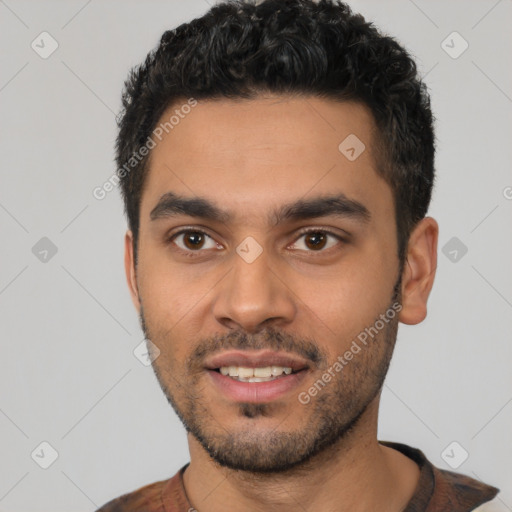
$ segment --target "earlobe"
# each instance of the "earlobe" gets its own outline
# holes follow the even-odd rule
[[[419,222],[412,232],[409,240],[406,258],[403,271],[401,290],[402,294],[402,309],[398,319],[403,323],[412,325],[417,324],[424,320],[427,314],[427,301],[433,285],[437,264],[438,223],[432,218],[428,216]]]
[[[126,278],[133,304],[139,313],[140,311],[140,302],[136,275],[133,245],[133,234],[129,229],[125,235],[125,254],[124,258]]]

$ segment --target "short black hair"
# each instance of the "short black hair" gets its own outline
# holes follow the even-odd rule
[[[392,188],[395,206],[399,259],[403,262],[411,230],[427,213],[433,187],[435,142],[429,95],[410,54],[393,38],[379,32],[376,27],[339,0],[229,0],[214,5],[205,15],[163,33],[158,47],[148,54],[144,63],[131,69],[122,96],[122,110],[118,118],[119,131],[116,143],[116,161],[127,220],[134,237],[134,249],[136,262],[141,198],[148,169],[149,153],[141,157],[139,151],[147,142],[165,110],[179,99],[250,99],[266,94],[308,95],[342,101],[357,101],[367,106],[373,115],[378,131],[379,173]]]

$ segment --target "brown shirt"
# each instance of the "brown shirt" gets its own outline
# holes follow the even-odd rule
[[[403,512],[463,512],[472,511],[478,506],[494,498],[499,491],[497,488],[490,486],[464,475],[436,468],[429,462],[421,451],[403,444],[390,442],[380,441],[383,445],[396,449],[416,462],[420,468],[420,477],[414,494]],[[188,464],[177,472],[172,478],[147,485],[113,500],[102,507],[95,512],[191,512],[195,511],[187,499],[183,483],[183,474]]]

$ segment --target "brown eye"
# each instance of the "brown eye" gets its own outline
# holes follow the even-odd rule
[[[204,243],[204,235],[199,232],[191,232],[184,234],[183,240],[186,247],[190,249],[196,249],[200,248]]]
[[[219,247],[217,243],[209,235],[202,231],[189,229],[187,230],[183,230],[172,236],[170,240],[178,246],[181,250],[189,252],[198,252],[204,249],[214,249]]]
[[[305,242],[307,247],[314,250],[320,249],[324,248],[327,242],[327,237],[324,233],[320,232],[312,232],[305,235]]]
[[[324,249],[328,249],[344,241],[341,237],[331,232],[323,230],[314,230],[310,229],[310,230],[302,232],[297,240],[291,247],[293,249],[297,249],[309,252],[324,252]]]

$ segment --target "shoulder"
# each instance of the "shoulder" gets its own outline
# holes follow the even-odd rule
[[[378,441],[384,445],[396,449],[416,462],[420,469],[420,477],[415,492],[404,512],[415,512],[419,511],[436,512],[449,510],[453,512],[468,512],[493,499],[499,491],[497,488],[463,474],[438,468],[429,461],[421,450],[400,443],[383,441]]]
[[[100,507],[96,512],[161,512],[162,508],[162,491],[164,487],[171,479],[167,479],[146,485],[112,500]]]
[[[432,498],[433,505],[437,503],[448,504],[455,510],[472,510],[476,507],[493,499],[500,490],[495,487],[484,483],[466,475],[433,467],[435,478],[435,492]]]

